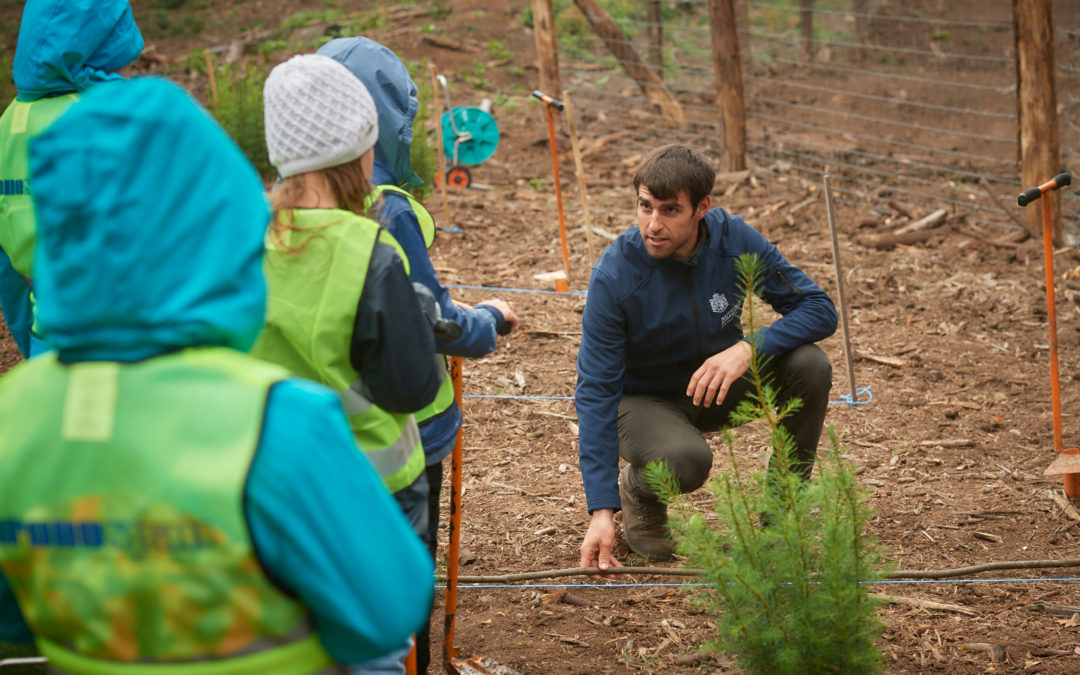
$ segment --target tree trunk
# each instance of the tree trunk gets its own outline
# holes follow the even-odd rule
[[[869,44],[869,5],[868,0],[853,0],[852,8],[852,12],[854,16],[855,30],[855,41],[857,45],[853,50],[853,55],[854,60],[859,61],[865,60],[866,56],[866,45]]]
[[[814,0],[800,0],[800,25],[802,56],[805,61],[810,62],[814,60],[813,27],[813,8]]]
[[[647,14],[649,26],[649,60],[651,65],[659,78],[663,80],[663,31],[662,0],[648,0],[648,10]]]
[[[1016,45],[1017,95],[1020,122],[1019,137],[1022,185],[1024,189],[1039,185],[1051,179],[1061,171],[1054,77],[1054,38],[1051,0],[1013,0]],[[1060,193],[1053,192],[1043,197],[1051,200],[1053,242],[1061,244]],[[1025,210],[1025,221],[1034,229],[1042,231],[1041,206],[1034,206]]]
[[[558,54],[552,4],[552,0],[532,0],[533,14],[533,30],[536,44],[539,72],[539,89],[551,97],[556,98],[561,90],[559,79]]]
[[[585,16],[593,30],[601,39],[607,48],[616,58],[624,69],[637,83],[650,101],[658,107],[663,116],[676,122],[680,129],[686,129],[685,116],[681,106],[653,69],[644,63],[638,54],[630,45],[630,40],[606,11],[602,9],[597,0],[573,0]]]
[[[733,0],[709,0],[711,31],[719,115],[720,171],[728,172],[746,169],[746,131],[742,73],[740,64],[738,39]]]

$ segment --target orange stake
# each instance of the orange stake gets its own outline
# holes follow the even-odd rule
[[[569,282],[570,266],[562,194],[558,163],[558,154],[556,139],[553,109],[563,110],[564,106],[562,102],[542,93],[538,90],[533,90],[532,95],[546,104],[546,111],[549,136],[549,144],[551,149],[553,173],[557,203],[561,245],[567,279]]]
[[[452,490],[450,508],[450,521],[444,629],[443,661],[446,672],[452,675],[458,672],[452,662],[460,654],[453,644],[454,623],[456,610],[458,570],[460,553],[461,523],[463,426],[459,426],[454,447],[451,454],[451,480]],[[462,357],[451,357],[450,370],[456,401],[460,409],[462,402]]]
[[[1071,184],[1071,177],[1070,173],[1064,173],[1037,187],[1027,189],[1018,196],[1018,205],[1025,206],[1036,199],[1042,198],[1042,209],[1046,291],[1048,319],[1052,410],[1053,439],[1055,455],[1060,455],[1064,452],[1061,421],[1058,353],[1053,252],[1053,228],[1051,203],[1046,193]],[[1064,473],[1065,495],[1071,499],[1080,497],[1080,473]],[[1075,454],[1075,450],[1071,450],[1065,454]]]

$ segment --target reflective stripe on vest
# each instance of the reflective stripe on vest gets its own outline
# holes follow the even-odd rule
[[[434,219],[426,209],[412,194],[397,186],[388,184],[375,186],[367,203],[369,208],[384,191],[399,195],[407,199],[418,221],[425,246],[430,249],[434,242],[436,231]],[[429,405],[414,414],[417,421],[421,424],[442,414],[454,404],[454,394],[452,380],[449,376],[449,365],[444,356],[437,355],[440,365],[447,373],[442,382],[435,398]]]
[[[395,248],[408,271],[408,261],[398,242],[375,222],[343,210],[300,209],[285,213],[292,225],[274,224],[268,234],[264,268],[269,288],[266,324],[250,353],[286,368],[298,376],[314,380],[338,391],[348,409],[348,418],[358,444],[392,493],[410,485],[424,469],[423,450],[413,415],[388,412],[366,400],[358,403],[349,392],[362,375],[350,363],[349,352],[360,297],[376,240]],[[357,384],[354,393],[363,392],[362,382]]]
[[[29,142],[44,131],[78,99],[77,93],[42,99],[33,102],[13,101],[0,118],[0,246],[9,257],[13,268],[26,279],[32,278],[33,256],[36,220],[29,182]]]
[[[264,672],[310,673],[332,662],[315,638],[307,609],[268,580],[257,560],[243,508],[243,492],[261,433],[270,386],[289,375],[285,370],[224,348],[194,348],[132,364],[92,362],[61,365],[54,354],[36,357],[13,369],[0,384],[0,417],[24,421],[0,427],[0,569],[10,583],[27,622],[55,668],[75,674],[160,672],[207,673],[257,672],[234,669],[248,663],[260,664]]]
[[[392,488],[386,477],[392,477],[397,474],[410,475],[415,467],[415,462],[418,456],[422,464],[423,456],[415,452],[417,446],[421,444],[419,429],[415,419],[411,419],[393,440],[390,440],[390,445],[377,452],[364,452],[376,471],[384,480],[391,492],[396,492],[411,483],[397,484]],[[356,385],[361,384],[359,380],[339,395],[345,412],[349,418],[362,416],[375,406],[370,400],[361,393]]]

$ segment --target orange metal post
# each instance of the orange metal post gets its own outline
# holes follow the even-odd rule
[[[1056,319],[1055,285],[1054,276],[1052,216],[1051,201],[1044,195],[1042,203],[1044,252],[1045,260],[1045,278],[1048,318],[1052,411],[1054,451],[1059,454],[1063,449],[1060,404],[1060,392]]]
[[[454,646],[453,639],[456,608],[458,571],[460,551],[461,508],[462,492],[462,467],[463,429],[459,426],[454,447],[451,454],[451,478],[452,490],[450,508],[450,519],[444,628],[443,662],[446,672],[452,675],[458,672],[452,662],[460,653]],[[451,357],[450,368],[456,402],[461,408],[462,396],[462,357]]]
[[[1071,183],[1071,174],[1064,173],[1037,187],[1025,190],[1018,198],[1018,205],[1024,206],[1037,199],[1042,199],[1043,238],[1045,265],[1045,279],[1048,319],[1053,437],[1055,460],[1048,472],[1063,473],[1065,494],[1070,499],[1080,498],[1080,473],[1069,471],[1077,466],[1072,458],[1079,452],[1076,448],[1064,449],[1060,404],[1060,389],[1059,374],[1053,251],[1053,207],[1048,193]]]

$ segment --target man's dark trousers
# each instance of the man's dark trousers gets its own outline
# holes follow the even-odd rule
[[[752,384],[745,375],[732,385],[722,403],[708,408],[693,405],[692,399],[686,396],[666,397],[644,394],[627,394],[621,399],[618,411],[618,428],[620,443],[620,456],[631,464],[628,487],[638,499],[654,503],[656,499],[640,471],[651,461],[663,460],[671,468],[683,493],[698,489],[708,479],[713,459],[712,452],[701,433],[730,427],[730,414],[752,389]],[[832,379],[832,368],[827,356],[816,344],[807,344],[768,361],[765,373],[770,374],[781,405],[787,400],[798,397],[802,402],[801,407],[782,422],[794,439],[794,461],[798,471],[808,479],[812,470],[827,408]]]

